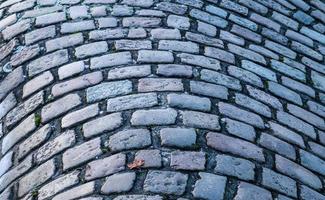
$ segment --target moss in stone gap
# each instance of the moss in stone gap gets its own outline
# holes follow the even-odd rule
[[[32,197],[37,197],[38,195],[38,190],[33,190],[31,193]]]
[[[41,123],[41,116],[37,114],[36,113],[34,121],[36,126],[38,127]]]

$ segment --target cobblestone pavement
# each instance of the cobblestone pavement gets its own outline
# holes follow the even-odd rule
[[[0,200],[67,200],[71,199],[94,200],[182,200],[191,199],[214,200],[325,200],[325,2],[321,0],[174,0],[167,1],[145,0],[1,0],[0,8]]]

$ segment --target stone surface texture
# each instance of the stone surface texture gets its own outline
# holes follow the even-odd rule
[[[0,200],[291,200],[325,200],[325,0],[0,0]]]

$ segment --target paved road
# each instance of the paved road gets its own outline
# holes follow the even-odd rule
[[[92,200],[163,200],[174,199],[231,200],[324,200],[325,160],[325,3],[321,0],[169,0],[1,0],[0,8],[0,200],[23,200],[42,199],[65,200],[73,199]]]

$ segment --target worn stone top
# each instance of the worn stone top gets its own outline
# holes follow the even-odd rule
[[[0,200],[187,200],[191,199],[212,200],[325,200],[325,2],[320,0],[90,0],[0,0]]]

